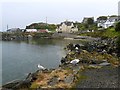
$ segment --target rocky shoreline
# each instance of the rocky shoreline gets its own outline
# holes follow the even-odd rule
[[[23,89],[27,90],[30,89],[39,89],[43,88],[47,89],[52,88],[119,88],[118,85],[119,81],[118,79],[119,75],[117,72],[119,71],[117,71],[120,65],[119,58],[118,59],[117,54],[116,43],[115,45],[116,38],[112,39],[106,39],[89,42],[85,45],[81,46],[79,44],[73,45],[75,44],[70,44],[65,47],[65,49],[67,52],[66,56],[61,59],[61,63],[59,67],[55,69],[52,69],[38,70],[35,72],[28,75],[25,80],[23,80],[12,82],[2,86],[3,88],[3,90],[10,89],[14,90]],[[74,63],[72,63],[73,60],[77,60],[76,59],[80,62]]]

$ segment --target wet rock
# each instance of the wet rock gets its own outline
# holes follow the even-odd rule
[[[2,90],[6,90],[11,89],[15,86],[21,82],[22,81],[17,80],[19,81],[14,81],[9,83],[2,86]]]

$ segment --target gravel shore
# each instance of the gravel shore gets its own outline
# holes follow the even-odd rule
[[[111,66],[105,66],[105,67],[98,69],[90,69],[89,71],[89,69],[83,72],[82,75],[84,75],[88,78],[86,79],[85,79],[79,82],[77,86],[77,88],[120,88],[120,78],[119,80],[120,72],[119,74],[120,67],[117,67],[115,68]]]

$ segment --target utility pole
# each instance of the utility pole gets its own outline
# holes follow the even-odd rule
[[[46,18],[46,27],[47,25],[47,16]]]
[[[47,16],[46,18],[46,30],[47,28]]]
[[[7,31],[9,28],[7,23],[7,25]]]

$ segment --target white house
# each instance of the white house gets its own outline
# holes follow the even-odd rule
[[[112,17],[107,17],[107,20],[98,20],[97,22],[97,26],[100,27],[107,28],[111,26],[115,26],[115,24],[118,20],[118,16],[114,16]]]
[[[25,29],[26,32],[37,32],[37,29]]]
[[[76,26],[72,23],[74,22],[67,21],[63,22],[59,25],[58,26],[56,30],[58,32],[67,32],[68,33],[77,32],[78,30],[77,26]]]

